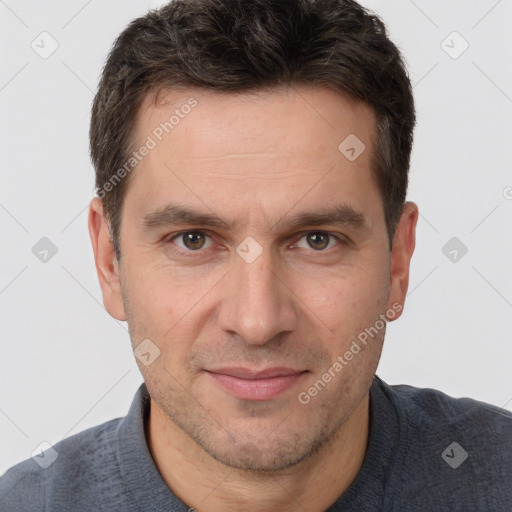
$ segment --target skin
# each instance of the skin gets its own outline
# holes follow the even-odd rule
[[[100,199],[90,201],[89,228],[105,307],[114,318],[128,321],[133,348],[149,337],[161,353],[148,367],[137,361],[151,396],[150,418],[146,428],[149,447],[162,478],[179,498],[200,511],[324,511],[347,489],[361,468],[367,447],[369,426],[369,390],[380,358],[385,327],[306,404],[299,403],[298,394],[308,390],[349,347],[354,339],[389,310],[403,305],[408,287],[410,259],[414,250],[418,209],[414,203],[406,203],[390,251],[382,200],[370,167],[376,123],[372,108],[323,87],[297,87],[256,94],[221,94],[198,90],[164,93],[157,102],[147,96],[138,113],[134,147],[140,147],[155,128],[193,95],[199,104],[142,160],[132,177],[123,205],[121,233],[121,264],[117,263]],[[224,366],[241,366],[259,369],[284,365],[304,372],[295,385],[274,398],[260,401],[239,399],[223,388],[206,371]],[[170,202],[215,215],[234,225],[227,229],[184,224],[145,230],[141,218]],[[364,215],[363,226],[322,224],[290,228],[285,224],[295,214],[341,204],[347,205]],[[355,161],[349,161],[337,148],[349,134],[356,134],[367,148]],[[257,259],[249,264],[235,250],[250,235],[263,250]],[[198,233],[199,245],[186,245],[182,237],[171,237],[186,230]],[[320,230],[325,246],[310,237]]]

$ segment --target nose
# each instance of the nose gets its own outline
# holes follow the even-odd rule
[[[223,285],[222,298],[218,320],[220,328],[229,333],[239,335],[248,345],[263,345],[285,332],[293,331],[296,327],[298,317],[292,293],[283,273],[275,263],[269,250],[264,249],[258,258],[250,263],[235,254],[234,268],[229,274],[227,281]]]

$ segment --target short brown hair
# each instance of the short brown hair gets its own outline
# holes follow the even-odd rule
[[[411,85],[400,51],[389,39],[384,25],[380,18],[351,0],[174,0],[168,4],[132,21],[117,38],[107,59],[93,104],[90,131],[90,152],[96,175],[96,190],[102,201],[109,224],[116,256],[120,260],[120,230],[123,199],[132,174],[114,184],[111,179],[125,163],[133,149],[132,142],[138,109],[147,94],[166,89],[194,87],[234,93],[296,85],[326,86],[371,106],[376,113],[378,138],[375,145],[373,169],[383,201],[387,230],[391,241],[405,201],[414,128],[416,119]]]

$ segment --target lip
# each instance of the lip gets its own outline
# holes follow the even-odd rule
[[[308,372],[284,367],[275,367],[262,370],[254,370],[249,368],[237,367],[231,367],[205,371],[215,382],[232,395],[241,400],[250,400],[257,401],[270,400],[282,394],[300,381],[304,376]]]

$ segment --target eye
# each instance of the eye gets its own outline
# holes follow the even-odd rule
[[[179,253],[197,252],[201,249],[206,249],[210,247],[212,242],[210,237],[201,231],[185,231],[177,234],[168,239],[166,243],[175,243],[180,250],[176,251]],[[208,239],[210,243],[208,244]]]
[[[204,232],[199,230],[182,231],[170,236],[164,243],[174,245],[174,249],[177,254],[191,257],[195,253],[203,253],[207,249],[211,247],[213,243],[211,237]],[[317,252],[323,252],[346,242],[342,238],[331,233],[320,231],[311,231],[304,234],[294,246],[307,249],[312,249]]]
[[[295,246],[305,248],[311,248],[317,251],[322,251],[327,248],[331,248],[333,246],[329,243],[336,239],[336,243],[334,246],[338,245],[339,242],[341,242],[340,238],[332,234],[326,232],[320,231],[313,231],[309,232],[302,236],[301,240],[305,239],[307,246],[301,245],[300,246],[300,242]]]

